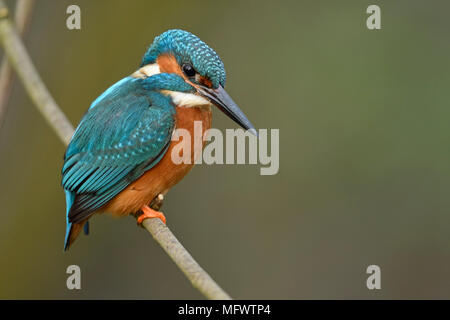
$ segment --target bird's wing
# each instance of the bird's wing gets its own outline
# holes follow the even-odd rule
[[[72,139],[66,151],[62,173],[62,185],[71,201],[67,201],[67,220],[68,224],[79,222],[87,218],[95,211],[104,205],[139,177],[146,171],[159,162],[168,148],[175,123],[174,116],[174,110],[169,101],[160,96],[151,97],[141,86],[138,79],[126,78],[109,89],[93,103],[91,107],[83,118]]]

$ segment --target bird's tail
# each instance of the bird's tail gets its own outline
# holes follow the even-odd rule
[[[84,222],[76,223],[70,223],[67,228],[66,233],[65,243],[64,246],[64,250],[67,251],[70,246],[76,239],[83,228],[88,222],[86,221],[82,221]]]
[[[66,196],[66,232],[64,246],[64,251],[66,251],[75,240],[78,236],[80,232],[84,227],[85,234],[89,234],[89,222],[86,220],[77,223],[73,223],[69,222],[69,218],[68,215],[73,204],[75,198],[75,194],[71,192],[66,190],[65,192]]]

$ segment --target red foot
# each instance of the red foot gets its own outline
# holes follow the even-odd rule
[[[165,225],[166,223],[166,219],[163,213],[152,209],[149,206],[145,205],[147,206],[143,206],[141,210],[142,210],[143,213],[137,218],[137,222],[140,226],[144,220],[148,218],[159,218]]]

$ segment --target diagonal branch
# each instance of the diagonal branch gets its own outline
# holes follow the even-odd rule
[[[18,75],[30,97],[38,109],[63,142],[68,144],[73,133],[73,127],[58,106],[46,88],[41,79],[12,23],[8,17],[9,13],[7,8],[3,1],[0,1],[0,40],[4,49],[9,62]]]
[[[12,69],[6,57],[3,57],[0,68],[0,129],[1,129],[5,116],[9,99],[13,85],[14,81],[14,74]],[[16,26],[17,32],[21,35],[23,35],[29,24],[32,14],[35,0],[18,0],[16,4],[14,21]]]
[[[56,103],[43,83],[26,50],[18,34],[8,16],[8,9],[3,0],[0,0],[0,40],[10,64],[18,75],[30,97],[40,112],[47,121],[50,127],[54,129],[61,140],[67,145],[72,137],[73,132],[73,128],[69,121]],[[163,224],[159,219],[145,219],[143,225],[146,229],[161,246],[196,288],[208,299],[231,299],[193,258],[175,237],[168,227]]]

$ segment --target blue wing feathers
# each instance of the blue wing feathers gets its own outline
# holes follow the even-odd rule
[[[100,208],[119,193],[126,188],[129,184],[140,176],[146,171],[150,169],[159,162],[166,152],[169,144],[168,144],[157,158],[134,169],[132,173],[125,176],[115,184],[107,189],[101,190],[101,192],[91,194],[89,193],[81,194],[77,196],[75,205],[69,214],[71,222],[79,222],[84,219],[96,210]]]
[[[66,247],[72,224],[86,220],[92,213],[100,208],[145,172],[158,163],[167,150],[175,123],[174,116],[175,110],[169,99],[161,94],[143,89],[142,80],[128,77],[113,85],[94,101],[75,132],[65,154],[65,160],[62,171],[62,185],[66,191],[67,213]]]
[[[73,204],[75,196],[75,194],[71,192],[66,190],[65,192],[66,200],[66,231],[64,248],[67,249],[67,248],[69,244],[70,233],[72,225],[69,221],[68,215]]]
[[[90,228],[89,221],[87,221],[84,226],[84,231],[85,235],[88,235],[90,230]]]

